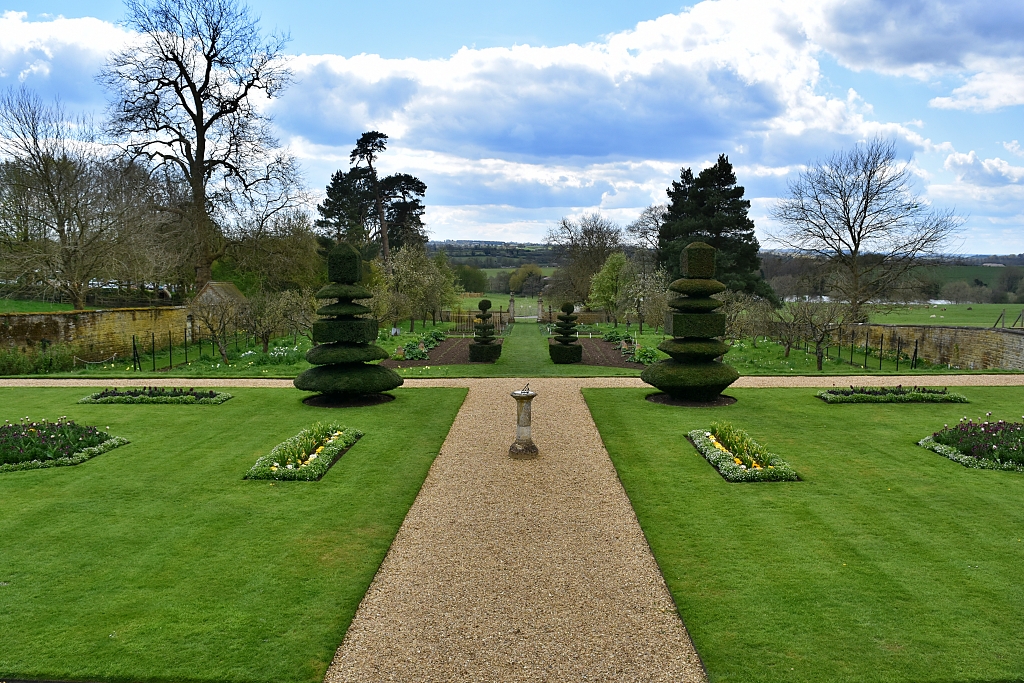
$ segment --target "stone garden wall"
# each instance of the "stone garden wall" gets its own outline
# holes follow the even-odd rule
[[[187,308],[181,307],[134,308],[47,313],[0,313],[0,346],[27,349],[41,343],[65,343],[75,347],[77,356],[85,360],[102,360],[116,354],[120,357],[131,355],[132,335],[138,336],[142,352],[150,348],[151,334],[155,333],[157,349],[166,348],[168,331],[172,333],[176,344],[180,343],[188,323]]]
[[[1001,369],[1024,370],[1024,329],[929,326],[883,325],[871,324],[847,327],[842,331],[844,347],[850,343],[851,332],[855,333],[857,346],[864,345],[864,332],[869,330],[871,349],[877,348],[882,338],[886,353],[894,353],[901,339],[903,353],[913,354],[915,339],[918,343],[918,356],[932,363],[947,364],[954,368],[971,369]]]

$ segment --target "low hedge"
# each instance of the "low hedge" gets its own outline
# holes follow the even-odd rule
[[[993,459],[978,458],[964,453],[953,447],[935,442],[934,437],[930,435],[919,441],[918,445],[950,459],[968,468],[981,469],[1006,470],[1024,472],[1024,465],[1010,461],[1001,461]]]
[[[581,362],[583,347],[577,344],[566,345],[558,344],[549,344],[549,353],[550,357],[555,364],[569,364]]]
[[[689,440],[727,482],[798,481],[799,477],[789,464],[776,455],[769,452],[745,432],[723,423],[712,423],[709,430],[698,429],[688,432]]]
[[[92,394],[79,400],[78,403],[87,404],[190,404],[213,405],[220,404],[234,397],[230,393],[213,391],[198,391],[191,389],[145,387],[138,389],[110,389]]]
[[[115,436],[93,447],[88,447],[74,453],[67,457],[44,460],[35,460],[18,463],[11,463],[0,465],[0,473],[45,468],[77,465],[101,454],[130,443],[127,439]]]
[[[254,480],[316,481],[322,478],[336,461],[363,435],[362,431],[345,427],[337,423],[317,423],[275,446],[267,455],[263,456],[249,469],[244,478]]]
[[[946,389],[930,389],[923,387],[915,387],[908,389],[901,386],[893,387],[856,387],[852,386],[848,389],[829,389],[818,392],[816,396],[827,403],[936,403],[944,402],[967,403],[967,398],[961,394],[951,393]]]

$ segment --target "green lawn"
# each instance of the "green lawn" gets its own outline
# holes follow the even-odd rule
[[[76,405],[75,401],[91,390],[79,389],[0,389],[0,419],[72,417],[130,439],[132,443],[76,466],[1,474],[0,484],[0,677],[119,681],[320,681],[467,393],[461,389],[398,389],[395,402],[373,407],[329,410],[305,407],[297,390],[231,388],[234,398],[219,406]],[[241,478],[259,456],[312,422],[334,418],[367,433],[319,482],[255,482]]]
[[[739,401],[726,409],[686,409],[644,402],[645,390],[584,389],[590,409],[694,643],[713,682],[823,681],[894,682],[1024,681],[1024,585],[1019,578],[1024,559],[1024,474],[969,469],[915,445],[918,439],[965,415],[1019,420],[1024,388],[963,388],[971,405],[825,405],[809,389],[729,390]],[[685,439],[686,431],[725,420],[745,430],[793,465],[803,481],[788,483],[727,484]]]
[[[73,310],[72,304],[67,304],[0,298],[0,313],[31,313],[44,312],[67,311]],[[86,307],[90,309],[93,307]]]
[[[1006,327],[1011,326],[1024,308],[1023,304],[950,304],[946,305],[915,305],[897,308],[884,312],[878,312],[871,315],[871,322],[882,324],[917,325],[937,325],[983,327],[992,327],[1002,312],[1006,311]],[[1022,325],[1017,320],[1017,328]]]

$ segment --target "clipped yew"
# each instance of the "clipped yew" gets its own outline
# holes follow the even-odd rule
[[[714,279],[716,251],[713,247],[702,242],[694,242],[683,249],[680,258],[682,278],[673,282],[668,288],[675,296],[668,302],[671,309],[666,319],[666,332],[674,337],[663,342],[657,347],[671,357],[647,367],[640,376],[643,380],[676,399],[698,402],[712,402],[739,377],[735,369],[715,359],[728,351],[729,347],[717,338],[725,335],[726,318],[724,314],[713,312],[723,304],[711,296],[726,289],[725,285]]]
[[[576,334],[576,321],[578,317],[574,314],[575,306],[571,303],[564,303],[561,308],[562,314],[558,314],[555,325],[557,334],[554,338],[555,344],[549,344],[549,353],[553,362],[557,364],[566,364],[577,363],[582,360],[582,347],[578,342]]]
[[[315,366],[299,374],[293,382],[297,388],[341,399],[384,392],[402,385],[404,380],[391,369],[367,362],[387,358],[389,353],[375,344],[378,328],[377,319],[360,317],[371,312],[369,308],[353,301],[370,297],[372,292],[357,284],[360,280],[361,256],[349,243],[341,243],[328,254],[328,277],[331,282],[316,293],[318,299],[334,299],[335,302],[319,308],[317,314],[324,317],[314,323],[312,329],[313,340],[317,345],[307,352],[306,360]]]
[[[492,305],[489,300],[484,299],[479,302],[478,307],[480,312],[476,315],[477,321],[474,326],[475,334],[473,342],[469,344],[469,361],[474,362],[495,362],[501,354],[501,345],[497,343],[494,333],[494,325],[490,321],[493,315],[489,311]]]

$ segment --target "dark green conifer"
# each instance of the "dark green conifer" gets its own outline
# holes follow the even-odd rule
[[[479,302],[478,307],[480,311],[476,316],[478,321],[474,326],[476,332],[473,341],[469,346],[469,358],[471,362],[495,362],[501,355],[501,344],[495,343],[494,326],[490,321],[493,315],[489,311],[491,307],[491,302],[485,298]]]
[[[561,306],[562,313],[557,316],[558,321],[555,325],[557,334],[553,339],[558,343],[549,345],[549,353],[553,362],[557,364],[567,364],[580,362],[582,358],[582,346],[578,344],[578,340],[575,333],[577,317],[574,313],[574,304],[567,302]]]

